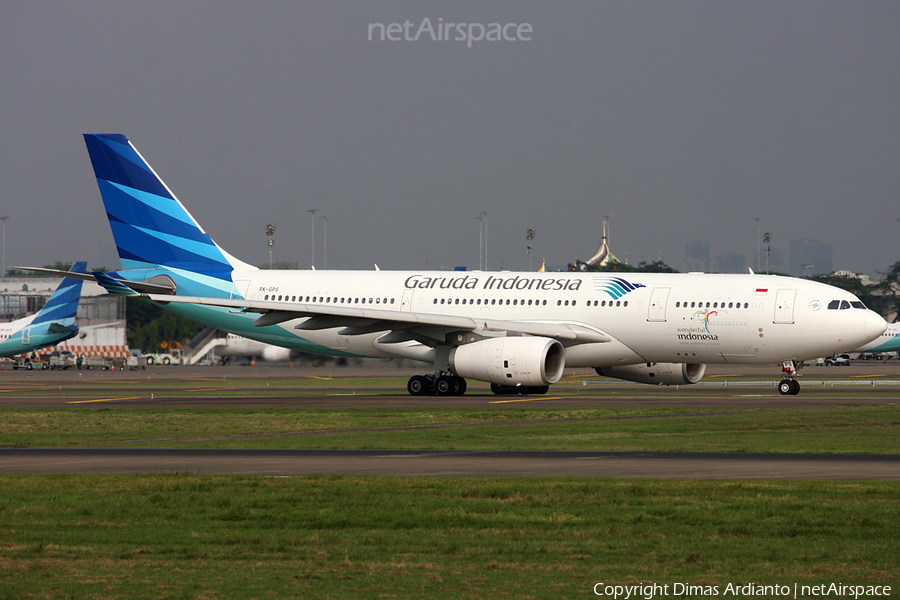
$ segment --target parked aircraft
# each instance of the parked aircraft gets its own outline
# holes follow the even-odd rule
[[[562,377],[564,367],[593,367],[602,375],[651,384],[691,384],[701,380],[707,363],[785,364],[785,377],[778,390],[783,394],[797,394],[800,385],[792,378],[801,361],[852,349],[879,337],[887,323],[848,292],[818,282],[767,275],[386,271],[260,270],[233,257],[212,240],[123,134],[86,134],[85,139],[123,267],[119,272],[92,274],[109,292],[142,297],[193,320],[253,339],[301,351],[333,355],[406,358],[431,363],[435,371],[408,379],[409,394],[461,395],[466,391],[466,378],[489,382],[494,393],[544,393]]]
[[[82,279],[73,276],[85,274],[87,262],[76,262],[73,266],[71,272],[57,271],[52,272],[68,275],[60,284],[40,311],[32,315],[7,323],[0,323],[0,356],[7,357],[30,352],[58,344],[75,336],[79,329],[74,324],[82,289]]]
[[[214,353],[216,357],[226,360],[233,358],[240,358],[251,359],[260,358],[267,361],[286,361],[290,359],[290,349],[265,343],[234,334],[228,333],[221,345],[215,347]]]

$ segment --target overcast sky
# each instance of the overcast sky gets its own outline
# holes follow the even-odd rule
[[[621,261],[662,260],[683,270],[686,242],[709,241],[712,254],[737,252],[756,268],[757,231],[771,231],[774,247],[787,253],[791,239],[810,238],[834,244],[834,267],[874,275],[900,258],[900,2],[779,1],[391,2],[88,0],[48,2],[11,0],[0,5],[0,216],[7,216],[5,251],[6,266],[88,260],[91,267],[118,268],[118,260],[81,133],[125,133],[219,246],[253,265],[269,262],[265,224],[276,223],[274,260],[312,264],[312,209],[317,209],[315,266],[324,268],[326,224],[328,269],[478,268],[480,213],[487,212],[487,268],[528,269],[526,228],[535,228],[534,268],[590,258],[599,245],[603,215],[611,215],[611,248]],[[412,36],[427,17],[432,24],[467,23],[445,42],[423,32],[418,41],[369,39],[370,24],[409,23]],[[528,24],[513,41],[456,41],[472,24]]]

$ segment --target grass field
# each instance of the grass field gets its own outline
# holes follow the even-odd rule
[[[350,410],[202,409],[142,410],[78,409],[62,411],[0,410],[0,445],[26,447],[129,447],[423,449],[534,450],[612,450],[757,452],[900,453],[900,405],[809,408],[778,411],[700,411],[685,409],[579,409],[565,410],[526,408],[497,410],[462,409]]]
[[[283,479],[178,475],[139,476],[3,476],[0,503],[0,598],[591,598],[593,583],[678,582],[723,586],[728,583],[813,584],[836,581],[886,585],[900,578],[897,554],[900,535],[900,489],[891,483],[705,482],[671,481],[303,477]]]
[[[280,478],[174,475],[0,475],[0,600],[8,598],[592,598],[594,583],[689,583],[694,585],[828,583],[890,585],[900,579],[900,486],[895,482],[668,481],[601,479],[513,479],[312,477]],[[64,410],[0,409],[0,445],[27,447],[351,448],[900,453],[900,411],[891,392],[866,392],[884,396],[884,404],[854,405],[852,392],[834,390],[848,400],[844,405],[771,410],[613,409],[556,409],[508,406],[498,409],[174,409],[72,408]],[[155,394],[236,395],[300,393],[292,385],[205,381],[186,390],[184,381],[133,384],[142,394],[150,384]],[[97,390],[75,387],[60,391],[76,402],[99,397]],[[337,390],[347,386],[347,380],[322,380],[315,385]],[[393,381],[373,380],[372,393],[393,388]]]

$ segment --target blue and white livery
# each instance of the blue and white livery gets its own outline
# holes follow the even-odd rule
[[[138,296],[204,324],[259,341],[301,351],[349,356],[408,358],[433,364],[435,372],[410,378],[407,388],[411,394],[459,395],[466,391],[466,378],[490,382],[494,393],[543,393],[562,376],[564,367],[591,367],[605,375],[648,383],[697,383],[710,363],[789,364],[858,347],[880,336],[887,323],[848,292],[816,282],[765,275],[640,274],[385,271],[294,271],[260,270],[232,257],[211,239],[127,139],[121,134],[88,134],[85,138],[123,269],[97,278],[110,292]],[[789,376],[778,389],[785,394],[796,394],[800,386]],[[828,310],[833,301],[853,303],[853,310]]]
[[[0,324],[0,356],[8,357],[30,352],[55,345],[75,336],[79,330],[74,324],[82,290],[82,279],[76,277],[85,273],[87,262],[76,262],[68,276],[64,279],[41,310],[33,315],[14,321]]]

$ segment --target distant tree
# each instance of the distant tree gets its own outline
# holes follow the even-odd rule
[[[126,335],[129,347],[142,349],[146,352],[157,352],[163,342],[175,342],[184,343],[192,338],[202,330],[204,326],[179,315],[164,310],[158,306],[149,302],[131,299],[126,302],[126,314],[127,330]]]
[[[272,270],[299,270],[299,263],[295,262],[283,261],[277,261],[272,263]],[[258,265],[258,268],[265,270],[269,269],[268,263]]]
[[[590,265],[577,261],[568,265],[568,271],[591,272],[631,272],[674,273],[679,272],[670,267],[661,260],[650,263],[642,261],[636,266],[626,263],[613,260],[603,266],[595,265]]]
[[[877,287],[881,295],[883,304],[880,312],[882,315],[896,318],[900,311],[900,260],[889,267],[888,271],[884,273],[880,273],[883,277]]]

